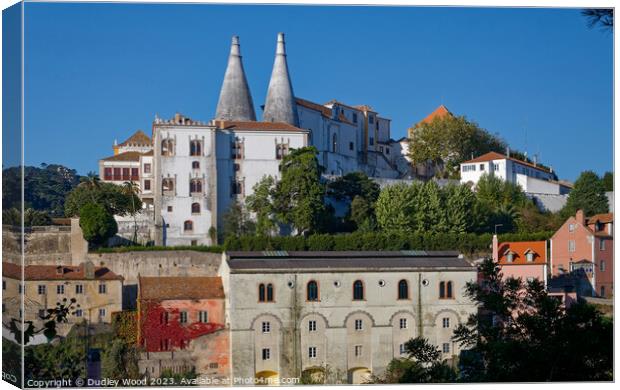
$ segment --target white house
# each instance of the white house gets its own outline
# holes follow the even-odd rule
[[[511,183],[520,185],[525,193],[532,194],[555,194],[559,195],[569,193],[570,187],[557,181],[557,177],[552,170],[530,162],[524,161],[495,152],[490,152],[460,164],[461,174],[461,183],[469,183],[476,185],[481,177],[485,174],[491,175],[507,181]]]

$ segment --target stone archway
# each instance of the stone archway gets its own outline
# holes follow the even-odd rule
[[[256,385],[261,385],[274,386],[279,385],[279,374],[274,371],[266,370],[255,373],[255,377],[256,381]]]
[[[366,367],[358,367],[348,370],[348,384],[363,384],[368,382],[371,378],[371,370]]]

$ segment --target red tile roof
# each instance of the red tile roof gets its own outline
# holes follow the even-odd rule
[[[588,225],[598,223],[613,223],[613,219],[614,217],[613,213],[606,213],[604,214],[597,214],[589,218],[588,217],[587,223]]]
[[[104,161],[125,161],[138,162],[142,153],[134,151],[129,151],[127,152],[126,152],[115,155],[102,159]]]
[[[453,116],[453,114],[442,104],[430,114],[422,120],[415,125],[415,127],[421,126],[423,124],[429,124],[433,122],[436,118],[443,118],[449,116]]]
[[[243,130],[275,131],[297,131],[302,132],[306,131],[306,130],[293,126],[287,123],[277,122],[269,122],[247,121],[215,121],[215,125],[220,129]]]
[[[71,266],[63,265],[59,266],[53,265],[31,265],[25,266],[24,272],[25,280],[88,280],[84,272],[84,263],[79,266]],[[99,280],[123,280],[123,277],[114,273],[106,267],[94,267],[94,279]],[[2,265],[3,276],[15,279],[21,279],[22,274],[20,265],[12,263],[3,262]],[[59,272],[59,267],[62,272]]]
[[[139,277],[139,293],[140,299],[153,300],[170,300],[213,299],[221,299],[225,298],[221,277],[194,276],[196,277]]]
[[[152,143],[150,137],[149,137],[141,130],[139,130],[135,132],[135,133],[122,143],[117,146],[127,146],[131,145],[146,146],[150,146]]]
[[[499,263],[502,265],[537,264],[545,264],[547,260],[546,257],[546,241],[527,241],[525,242],[508,242],[500,243],[498,249]],[[534,257],[533,262],[528,262],[525,255],[530,251],[534,252]],[[509,252],[513,252],[513,262],[507,262],[507,255]]]
[[[551,171],[547,169],[540,166],[535,165],[529,162],[517,159],[512,157],[508,157],[500,153],[494,152],[489,152],[470,160],[462,162],[462,164],[493,161],[494,160],[504,160],[504,159],[513,161],[526,166],[548,173]]]

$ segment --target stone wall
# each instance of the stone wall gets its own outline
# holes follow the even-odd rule
[[[88,253],[85,258],[91,261],[97,266],[105,266],[115,273],[124,277],[123,296],[123,309],[135,309],[137,296],[138,276],[156,277],[161,276],[217,276],[222,254],[193,251],[172,251],[145,251],[118,253]]]
[[[73,259],[78,260],[79,257],[83,257],[86,252],[87,246],[82,236],[78,223],[75,223],[77,231],[70,226],[43,226],[26,228],[24,234],[24,260],[26,264],[71,264]],[[12,227],[3,226],[3,241],[2,246],[4,262],[21,263],[21,247],[20,230]]]

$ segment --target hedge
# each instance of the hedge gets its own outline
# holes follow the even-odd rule
[[[354,251],[401,250],[456,250],[465,254],[473,254],[479,252],[489,252],[492,240],[492,234],[488,233],[483,234],[465,233],[460,234],[450,233],[392,233],[370,232],[355,232],[343,234],[315,234],[307,237],[299,236],[276,236],[272,237],[252,236],[229,237],[222,246],[128,246],[109,248],[99,248],[94,253],[120,253],[136,251],[157,251],[188,250],[212,253],[221,253],[225,251],[256,251],[275,250],[298,251],[342,251],[349,250]],[[516,241],[536,241],[549,239],[552,235],[552,230],[532,233],[511,233],[499,235],[499,242]]]
[[[327,234],[317,234],[307,237],[287,236],[265,237],[253,236],[231,237],[226,240],[224,246],[225,250],[256,251],[272,250],[311,251],[376,250],[456,250],[463,253],[469,254],[489,251],[492,241],[492,233],[476,234],[472,233],[458,234],[390,233],[373,232],[369,233],[355,232],[355,233],[331,235]],[[554,232],[550,232],[499,234],[499,242],[516,241],[536,241],[549,239]]]

